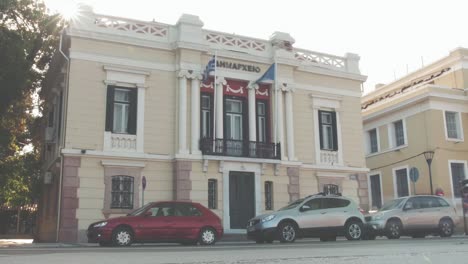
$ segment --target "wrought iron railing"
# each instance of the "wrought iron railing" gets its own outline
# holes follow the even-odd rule
[[[200,149],[204,155],[230,156],[235,157],[261,158],[264,159],[280,159],[281,156],[280,143],[271,143],[252,141],[235,140],[227,139],[220,139],[204,138],[200,140]]]

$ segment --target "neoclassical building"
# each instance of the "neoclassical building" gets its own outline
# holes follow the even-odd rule
[[[45,241],[86,241],[85,232],[89,224],[96,220],[125,214],[149,201],[170,200],[189,200],[202,203],[220,216],[226,233],[244,232],[246,221],[253,216],[279,208],[298,198],[321,191],[324,184],[337,184],[344,195],[351,197],[364,208],[368,207],[367,170],[365,164],[360,110],[361,84],[367,79],[358,71],[359,56],[349,53],[342,57],[296,48],[292,37],[288,33],[276,32],[267,40],[253,38],[203,29],[203,22],[196,16],[183,14],[174,26],[97,14],[86,7],[64,32],[59,50],[52,61],[44,90],[48,120],[45,125],[44,172],[44,192],[39,211],[39,239]],[[272,65],[272,79],[258,81]]]
[[[417,194],[435,194],[437,190],[442,191],[445,197],[459,207],[461,214],[461,204],[459,188],[460,180],[467,179],[468,144],[465,140],[468,129],[468,97],[467,93],[468,81],[468,48],[456,48],[447,56],[391,83],[384,85],[378,85],[376,89],[362,98],[362,109],[367,166],[370,170],[368,177],[371,207],[381,207],[383,202],[402,196]],[[411,180],[411,167],[418,170],[419,176],[415,182]]]

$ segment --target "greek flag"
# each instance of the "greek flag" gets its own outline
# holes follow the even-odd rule
[[[255,83],[257,84],[261,82],[270,81],[274,81],[275,79],[275,71],[276,63],[273,63],[268,69]]]
[[[216,58],[214,54],[213,56],[209,61],[205,68],[204,72],[203,73],[203,77],[202,82],[206,82],[208,80],[210,72],[214,72],[216,67]]]

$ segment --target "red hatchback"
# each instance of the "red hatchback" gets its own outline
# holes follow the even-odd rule
[[[210,210],[198,203],[188,202],[168,201],[166,202],[157,202],[148,204],[123,217],[112,218],[97,222],[91,224],[87,230],[88,242],[93,243],[98,243],[102,246],[112,245],[119,246],[128,246],[135,242],[143,243],[146,242],[172,242],[195,245],[199,243],[202,245],[212,245],[223,236],[223,230],[220,218]]]

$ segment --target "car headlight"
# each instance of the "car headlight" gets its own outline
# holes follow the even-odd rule
[[[98,223],[92,226],[95,228],[98,228],[103,227],[107,225],[107,222],[101,222],[99,223]]]
[[[381,220],[383,218],[384,214],[382,213],[378,213],[380,214],[377,214],[373,216],[373,220]]]
[[[275,215],[269,215],[261,219],[262,224],[264,222],[270,221],[275,218]]]

